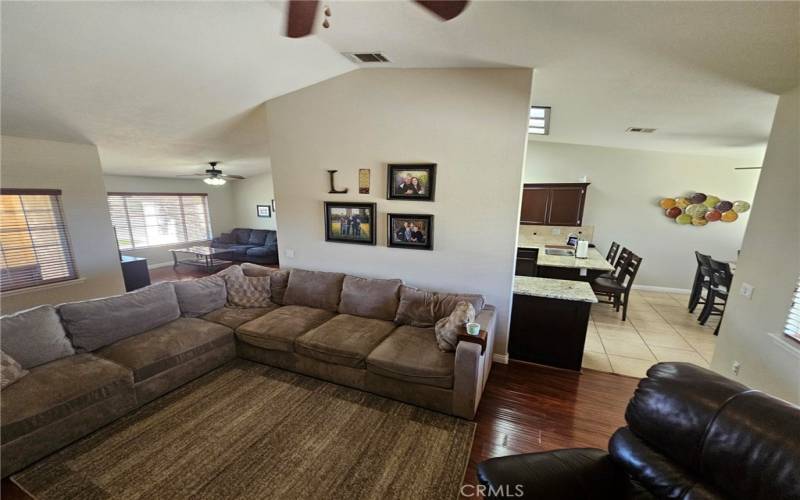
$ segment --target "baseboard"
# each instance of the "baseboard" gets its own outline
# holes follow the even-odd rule
[[[635,290],[646,291],[658,292],[663,293],[673,293],[688,294],[692,291],[689,289],[674,288],[643,285],[636,285],[634,284],[632,288]]]
[[[166,267],[174,265],[173,264],[172,260],[167,262],[163,262],[152,264],[148,264],[148,269],[154,269]]]
[[[493,361],[502,364],[508,364],[509,362],[509,358],[508,354],[500,354],[494,353],[493,356]]]

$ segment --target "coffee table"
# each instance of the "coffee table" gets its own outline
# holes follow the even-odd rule
[[[228,250],[201,246],[193,246],[191,247],[174,249],[170,249],[173,259],[173,269],[177,268],[178,265],[181,264],[204,268],[207,272],[212,272],[223,266],[231,263],[231,260],[226,260],[220,257],[230,253]],[[190,257],[179,258],[179,254],[190,254]]]

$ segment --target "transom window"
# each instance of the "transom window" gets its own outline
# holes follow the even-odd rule
[[[108,193],[108,205],[120,250],[136,249],[162,245],[210,240],[211,230],[207,204],[207,193],[115,193]]]
[[[0,194],[0,291],[16,290],[50,283],[76,279],[78,276],[61,206],[61,191],[41,189],[1,189]]]

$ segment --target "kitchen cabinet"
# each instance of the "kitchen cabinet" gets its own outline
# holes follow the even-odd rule
[[[520,223],[530,225],[581,226],[588,183],[562,183],[560,184],[524,184]]]

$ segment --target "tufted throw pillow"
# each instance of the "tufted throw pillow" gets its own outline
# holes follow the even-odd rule
[[[20,364],[4,352],[0,351],[0,389],[4,389],[29,373],[27,370],[23,369]]]
[[[464,329],[464,324],[475,321],[475,309],[471,303],[464,301],[459,301],[449,316],[439,319],[435,325],[435,334],[438,346],[443,351],[455,351],[458,341],[457,337]]]
[[[225,280],[227,291],[227,299],[229,304],[236,307],[254,308],[255,307],[266,307],[271,305],[270,276],[252,277],[245,276],[240,267],[236,266],[226,269],[226,273],[220,273]]]

